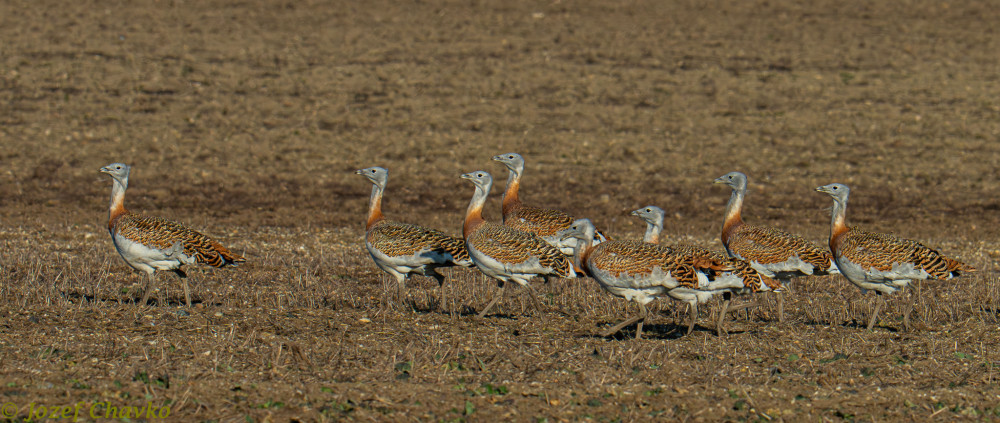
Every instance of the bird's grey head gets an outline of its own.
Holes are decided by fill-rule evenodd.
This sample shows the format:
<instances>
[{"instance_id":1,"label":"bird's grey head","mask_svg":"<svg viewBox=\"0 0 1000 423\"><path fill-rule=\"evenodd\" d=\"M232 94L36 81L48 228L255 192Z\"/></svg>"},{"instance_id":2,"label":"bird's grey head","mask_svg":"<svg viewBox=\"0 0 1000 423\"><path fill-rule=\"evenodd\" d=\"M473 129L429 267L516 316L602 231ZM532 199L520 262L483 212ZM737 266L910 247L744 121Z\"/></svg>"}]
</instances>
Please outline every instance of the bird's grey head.
<instances>
[{"instance_id":1,"label":"bird's grey head","mask_svg":"<svg viewBox=\"0 0 1000 423\"><path fill-rule=\"evenodd\" d=\"M485 171L479 170L461 175L461 178L470 180L478 187L482 188L486 191L488 191L492 185L493 180L491 175Z\"/></svg>"},{"instance_id":2,"label":"bird's grey head","mask_svg":"<svg viewBox=\"0 0 1000 423\"><path fill-rule=\"evenodd\" d=\"M823 192L828 194L836 200L842 202L846 202L849 196L850 192L849 187L843 184L837 183L830 184L818 187L815 190L819 192Z\"/></svg>"},{"instance_id":3,"label":"bird's grey head","mask_svg":"<svg viewBox=\"0 0 1000 423\"><path fill-rule=\"evenodd\" d=\"M715 179L713 183L720 184L724 184L735 190L745 190L748 183L748 177L742 172L735 171L726 174Z\"/></svg>"},{"instance_id":4,"label":"bird's grey head","mask_svg":"<svg viewBox=\"0 0 1000 423\"><path fill-rule=\"evenodd\" d=\"M524 165L524 159L520 154L516 153L507 153L494 156L493 160L503 163L506 167L512 171L520 172L523 171Z\"/></svg>"},{"instance_id":5,"label":"bird's grey head","mask_svg":"<svg viewBox=\"0 0 1000 423\"><path fill-rule=\"evenodd\" d=\"M387 169L380 167L370 167L364 169L356 170L355 173L364 176L374 184L384 188L387 182L388 177L388 173Z\"/></svg>"},{"instance_id":6,"label":"bird's grey head","mask_svg":"<svg viewBox=\"0 0 1000 423\"><path fill-rule=\"evenodd\" d=\"M108 174L114 179L122 183L126 182L129 176L130 170L130 166L123 163L113 163L103 167L98 171Z\"/></svg>"},{"instance_id":7,"label":"bird's grey head","mask_svg":"<svg viewBox=\"0 0 1000 423\"><path fill-rule=\"evenodd\" d=\"M633 211L632 210L631 215L637 216L644 220L645 222L656 225L662 225L665 214L664 210L658 207L650 205Z\"/></svg>"},{"instance_id":8,"label":"bird's grey head","mask_svg":"<svg viewBox=\"0 0 1000 423\"><path fill-rule=\"evenodd\" d=\"M596 230L594 224L589 219L583 218L581 219L577 219L567 228L560 231L560 240L576 239L586 241L594 239Z\"/></svg>"}]
</instances>

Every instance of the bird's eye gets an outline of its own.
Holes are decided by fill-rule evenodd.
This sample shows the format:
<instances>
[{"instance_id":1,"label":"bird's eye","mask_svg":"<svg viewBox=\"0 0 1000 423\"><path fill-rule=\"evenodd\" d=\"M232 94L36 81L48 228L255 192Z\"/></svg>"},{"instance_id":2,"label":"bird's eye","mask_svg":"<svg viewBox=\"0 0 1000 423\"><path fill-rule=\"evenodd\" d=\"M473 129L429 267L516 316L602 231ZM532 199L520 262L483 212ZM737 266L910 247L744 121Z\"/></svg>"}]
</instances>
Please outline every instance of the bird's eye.
<instances>
[{"instance_id":1,"label":"bird's eye","mask_svg":"<svg viewBox=\"0 0 1000 423\"><path fill-rule=\"evenodd\" d=\"M512 155L507 157L510 159L513 159L515 157Z\"/></svg>"},{"instance_id":2,"label":"bird's eye","mask_svg":"<svg viewBox=\"0 0 1000 423\"><path fill-rule=\"evenodd\" d=\"M839 188L835 186L831 188L834 190L837 190Z\"/></svg>"}]
</instances>

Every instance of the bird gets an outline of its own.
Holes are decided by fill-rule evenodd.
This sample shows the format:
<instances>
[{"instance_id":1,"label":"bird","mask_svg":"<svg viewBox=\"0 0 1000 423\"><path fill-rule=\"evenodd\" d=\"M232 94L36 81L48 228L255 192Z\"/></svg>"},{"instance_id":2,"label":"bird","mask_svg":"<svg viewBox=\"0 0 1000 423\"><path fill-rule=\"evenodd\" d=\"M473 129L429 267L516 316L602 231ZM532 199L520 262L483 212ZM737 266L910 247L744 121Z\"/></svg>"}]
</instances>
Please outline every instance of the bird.
<instances>
[{"instance_id":1,"label":"bird","mask_svg":"<svg viewBox=\"0 0 1000 423\"><path fill-rule=\"evenodd\" d=\"M740 271L743 275L755 278L759 272L746 261L736 258L732 258L720 252L697 246L681 244L668 246L676 252L715 261L726 262ZM659 235L663 228L663 223L665 214L664 210L656 206L650 205L632 211L631 215L639 217L646 222L646 228L642 242L659 244ZM744 304L735 308L729 306L733 294L747 294L754 291L746 288L741 289L735 289L722 293L723 301L716 326L717 332L720 336L725 332L724 321L728 313L749 307L751 304ZM776 291L780 289L780 283L769 277L759 278L767 285L770 291Z\"/></svg>"},{"instance_id":2,"label":"bird","mask_svg":"<svg viewBox=\"0 0 1000 423\"><path fill-rule=\"evenodd\" d=\"M730 187L732 192L727 207L721 235L721 240L729 256L748 261L755 269L788 285L792 278L813 275L825 275L839 273L832 256L828 252L799 236L769 226L746 224L742 218L742 207L748 184L748 178L743 172L730 172L714 180L714 184L724 184ZM778 321L784 321L783 298L778 296Z\"/></svg>"},{"instance_id":3,"label":"bird","mask_svg":"<svg viewBox=\"0 0 1000 423\"><path fill-rule=\"evenodd\" d=\"M640 314L619 323L603 332L601 336L611 336L627 326L637 322L636 339L641 338L642 326L648 315L646 305L658 297L666 296L689 304L691 318L687 330L688 335L693 329L697 316L697 305L708 301L712 296L733 290L767 291L777 284L758 272L746 273L745 269L754 270L748 266L742 270L733 265L737 262L722 256L722 260L682 253L671 248L646 242L630 240L610 240L594 246L593 241L596 229L590 219L578 219L562 234L562 238L577 240L574 255L574 265L596 280L607 292L638 304Z\"/></svg>"},{"instance_id":4,"label":"bird","mask_svg":"<svg viewBox=\"0 0 1000 423\"><path fill-rule=\"evenodd\" d=\"M440 291L438 303L441 308L444 304L444 276L437 272L436 268L457 266L470 267L472 263L462 238L449 235L441 231L420 226L386 219L382 212L382 198L388 179L388 170L381 167L371 167L354 171L369 180L373 185L370 198L365 234L365 247L378 267L396 279L397 284L396 295L400 301L405 294L405 283L413 273L434 278L438 282Z\"/></svg>"},{"instance_id":5,"label":"bird","mask_svg":"<svg viewBox=\"0 0 1000 423\"><path fill-rule=\"evenodd\" d=\"M846 211L850 190L848 186L839 182L817 187L816 191L830 195L834 202L832 210L831 231L829 242L830 250L842 275L865 292L875 290L878 300L866 326L869 331L873 328L884 299L882 294L891 294L908 286L911 281L917 279L933 279L944 280L959 276L964 273L977 271L974 267L946 256L935 250L913 240L898 238L892 235L853 228L846 225ZM910 330L909 317L913 306L912 299L903 313L903 330Z\"/></svg>"},{"instance_id":6,"label":"bird","mask_svg":"<svg viewBox=\"0 0 1000 423\"><path fill-rule=\"evenodd\" d=\"M559 232L572 224L575 218L561 211L528 206L523 205L519 198L519 191L521 176L524 169L524 159L519 153L507 153L494 156L493 160L503 163L509 171L506 189L503 197L502 208L503 224L524 231L534 233L552 245L558 248L566 255L572 255L574 246L571 242L561 241ZM595 244L605 241L606 237L598 230Z\"/></svg>"},{"instance_id":7,"label":"bird","mask_svg":"<svg viewBox=\"0 0 1000 423\"><path fill-rule=\"evenodd\" d=\"M231 251L209 237L175 222L161 218L134 213L125 208L124 199L131 167L123 163L113 163L101 168L99 172L109 174L113 181L109 213L108 228L115 248L128 265L137 270L147 274L147 283L141 302L144 306L151 292L156 290L156 270L172 271L180 277L183 283L186 305L191 308L190 291L182 265L200 263L219 268L246 262L245 258Z\"/></svg>"},{"instance_id":8,"label":"bird","mask_svg":"<svg viewBox=\"0 0 1000 423\"><path fill-rule=\"evenodd\" d=\"M529 296L533 307L537 312L543 311L538 303L537 296L529 281L533 276L575 278L576 273L569 258L558 249L533 233L524 231L498 223L486 221L483 217L483 207L493 183L492 177L488 172L480 170L463 174L461 178L470 180L475 186L475 191L468 207L463 227L465 245L474 264L483 274L498 281L498 288L489 304L477 314L481 319L499 301L508 282L512 281L522 286Z\"/></svg>"}]
</instances>

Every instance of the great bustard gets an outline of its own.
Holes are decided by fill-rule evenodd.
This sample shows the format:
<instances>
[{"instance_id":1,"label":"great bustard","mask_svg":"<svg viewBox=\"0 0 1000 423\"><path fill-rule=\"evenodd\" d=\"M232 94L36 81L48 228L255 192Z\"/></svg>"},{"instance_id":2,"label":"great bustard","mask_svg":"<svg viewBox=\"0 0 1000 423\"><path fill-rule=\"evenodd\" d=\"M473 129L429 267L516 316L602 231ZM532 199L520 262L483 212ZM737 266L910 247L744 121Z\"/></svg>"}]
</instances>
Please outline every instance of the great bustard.
<instances>
[{"instance_id":1,"label":"great bustard","mask_svg":"<svg viewBox=\"0 0 1000 423\"><path fill-rule=\"evenodd\" d=\"M714 295L735 290L746 290L754 291L769 290L774 283L748 266L741 269L735 265L737 261L724 257L720 260L682 253L666 247L646 242L627 240L612 240L593 246L594 226L589 219L578 219L562 234L562 238L577 240L574 256L577 265L611 294L636 302L641 313L606 330L601 336L610 336L630 324L638 322L636 338L641 337L642 325L648 314L646 304L661 296L667 296L689 304L691 320L686 333L692 332L697 318L697 305L705 302Z\"/></svg>"},{"instance_id":2,"label":"great bustard","mask_svg":"<svg viewBox=\"0 0 1000 423\"><path fill-rule=\"evenodd\" d=\"M898 238L888 234L872 232L846 226L846 211L850 190L846 185L835 183L816 188L817 191L829 194L834 200L831 223L830 248L841 274L863 291L874 290L879 298L866 326L871 331L884 300L881 294L890 294L906 287L913 279L949 279L962 273L976 271L974 267L944 256L937 251L912 240ZM912 298L903 313L903 328L909 330L909 318L913 305Z\"/></svg>"},{"instance_id":3,"label":"great bustard","mask_svg":"<svg viewBox=\"0 0 1000 423\"><path fill-rule=\"evenodd\" d=\"M129 266L147 274L147 283L141 302L145 305L151 292L156 289L155 271L160 270L169 270L174 272L182 279L186 304L191 307L190 290L182 266L186 264L201 263L216 267L223 267L245 262L245 258L232 252L210 238L196 231L187 228L178 223L157 217L142 215L128 211L123 204L131 167L122 163L112 163L100 169L100 172L110 175L113 180L108 226L115 248ZM160 305L164 304L162 295Z\"/></svg>"},{"instance_id":4,"label":"great bustard","mask_svg":"<svg viewBox=\"0 0 1000 423\"><path fill-rule=\"evenodd\" d=\"M494 156L493 160L503 163L509 171L507 184L502 203L503 223L516 229L536 234L547 242L560 249L566 255L572 254L574 245L569 241L560 240L559 232L569 227L575 218L562 211L528 206L523 205L519 198L519 190L525 162L522 156L517 153L507 153ZM594 244L607 240L598 230Z\"/></svg>"},{"instance_id":5,"label":"great bustard","mask_svg":"<svg viewBox=\"0 0 1000 423\"><path fill-rule=\"evenodd\" d=\"M736 258L732 258L720 252L697 246L680 244L668 246L679 254L686 254L696 258L701 258L723 262L730 262L730 266L738 269L744 277L755 278L759 272L746 261ZM642 241L659 245L659 236L662 231L665 211L657 206L650 205L630 212L631 214L639 217L648 224ZM746 294L760 291L743 288L744 289L735 289L723 293L723 303L717 317L716 328L719 335L725 332L724 322L728 313L748 307L752 304L744 304L735 308L729 307L733 294ZM780 290L781 286L779 282L768 277L764 277L760 279L769 286L767 291L775 291Z\"/></svg>"},{"instance_id":6,"label":"great bustard","mask_svg":"<svg viewBox=\"0 0 1000 423\"><path fill-rule=\"evenodd\" d=\"M388 171L380 167L371 167L354 172L367 178L373 185L370 198L365 237L365 245L373 260L378 267L396 279L397 285L396 295L400 301L405 295L405 281L414 273L435 278L439 285L439 307L444 308L444 283L445 277L435 270L440 267L459 266L468 267L472 264L462 238L455 237L436 230L412 224L393 221L385 218L382 212L382 198L388 178Z\"/></svg>"},{"instance_id":7,"label":"great bustard","mask_svg":"<svg viewBox=\"0 0 1000 423\"><path fill-rule=\"evenodd\" d=\"M475 171L460 176L473 182L475 186L475 192L470 202L466 215L463 231L465 243L473 262L482 273L498 281L499 288L490 303L477 314L482 317L501 299L507 282L512 281L522 286L530 297L531 302L536 311L542 311L535 292L528 280L536 276L576 277L575 271L569 258L558 249L532 233L519 230L502 224L486 221L483 217L483 207L492 186L492 176L486 171Z\"/></svg>"},{"instance_id":8,"label":"great bustard","mask_svg":"<svg viewBox=\"0 0 1000 423\"><path fill-rule=\"evenodd\" d=\"M801 237L769 226L746 224L742 218L742 208L747 189L748 179L746 175L740 172L731 172L713 180L717 184L724 184L730 187L732 192L727 207L721 236L721 240L730 256L746 260L759 271L780 281L784 284L788 284L792 278L804 276L833 274L838 273L831 254ZM778 301L779 322L784 320L783 299L779 294Z\"/></svg>"}]
</instances>

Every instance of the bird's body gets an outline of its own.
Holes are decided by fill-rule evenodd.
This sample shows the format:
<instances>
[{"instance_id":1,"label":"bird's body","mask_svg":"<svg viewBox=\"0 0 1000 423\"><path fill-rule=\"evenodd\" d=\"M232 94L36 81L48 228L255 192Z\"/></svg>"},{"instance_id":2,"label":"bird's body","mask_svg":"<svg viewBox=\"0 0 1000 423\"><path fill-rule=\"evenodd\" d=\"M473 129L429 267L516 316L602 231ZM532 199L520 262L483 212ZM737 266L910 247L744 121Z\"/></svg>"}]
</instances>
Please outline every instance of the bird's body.
<instances>
[{"instance_id":1,"label":"bird's body","mask_svg":"<svg viewBox=\"0 0 1000 423\"><path fill-rule=\"evenodd\" d=\"M727 207L721 236L721 240L729 256L748 261L757 270L786 284L793 278L805 276L835 274L839 272L830 253L801 237L776 228L760 225L746 224L742 218L742 208L748 182L746 175L740 172L731 172L716 179L715 183L728 185L732 191ZM779 320L783 320L783 300L779 296Z\"/></svg>"},{"instance_id":2,"label":"bird's body","mask_svg":"<svg viewBox=\"0 0 1000 423\"><path fill-rule=\"evenodd\" d=\"M531 296L533 306L540 311L540 307L528 281L533 277L576 277L575 272L570 261L561 251L534 234L516 229L505 225L486 221L482 216L482 209L492 184L492 178L485 170L462 174L462 178L471 180L477 187L467 212L463 232L466 247L473 262L483 274L498 281L500 287L493 299L479 314L481 318L492 308L501 297L507 282L512 281L526 288Z\"/></svg>"},{"instance_id":3,"label":"bird's body","mask_svg":"<svg viewBox=\"0 0 1000 423\"><path fill-rule=\"evenodd\" d=\"M915 241L897 238L891 235L866 231L861 229L850 228L838 236L830 245L842 274L862 289L878 291L886 295L904 287L913 279L949 279L963 272L974 270L962 263L944 256L938 252Z\"/></svg>"},{"instance_id":4,"label":"bird's body","mask_svg":"<svg viewBox=\"0 0 1000 423\"><path fill-rule=\"evenodd\" d=\"M864 291L873 290L880 294L891 294L906 287L913 279L950 279L963 273L976 271L974 267L947 257L937 251L912 240L898 238L891 235L852 228L846 225L846 210L850 189L844 184L828 184L815 190L827 193L834 199L831 224L830 250L842 274L851 282ZM881 302L879 302L868 323L868 330L873 327ZM909 308L904 313L904 328L909 328Z\"/></svg>"},{"instance_id":5,"label":"bird's body","mask_svg":"<svg viewBox=\"0 0 1000 423\"><path fill-rule=\"evenodd\" d=\"M766 291L777 291L781 289L781 284L772 278L759 275L759 271L746 261L738 258L728 256L723 253L698 246L686 245L672 245L668 247L677 253L697 258L725 263L736 270L737 274L741 275L747 283L741 288L731 290L723 294L724 300L717 322L717 331L721 334L724 330L723 324L727 313L738 309L730 309L729 304L732 294L747 294L761 291L760 287L755 287L754 283L761 282L768 285ZM630 212L631 214L639 217L645 221L647 225L644 235L643 241L648 243L659 244L659 236L662 231L665 212L659 207L650 205Z\"/></svg>"},{"instance_id":6,"label":"bird's body","mask_svg":"<svg viewBox=\"0 0 1000 423\"><path fill-rule=\"evenodd\" d=\"M615 240L593 245L594 225L587 219L578 219L563 234L564 238L578 240L574 256L578 266L597 281L609 293L637 303L640 309L640 315L622 322L605 332L605 336L611 335L625 326L640 321L636 336L641 337L641 323L647 316L645 305L657 298L665 296L690 304L692 318L687 331L692 331L697 312L697 305L705 302L715 295L736 290L769 290L772 282L748 266L741 268L735 265L736 261L720 255L714 258L700 254L680 251L647 242L627 240Z\"/></svg>"},{"instance_id":7,"label":"bird's body","mask_svg":"<svg viewBox=\"0 0 1000 423\"><path fill-rule=\"evenodd\" d=\"M124 207L124 195L127 188L130 167L121 163L114 163L102 168L101 172L110 174L113 179L112 195L109 211L108 229L116 249L129 266L147 274L148 280L142 303L147 303L149 294L155 289L155 271L172 271L182 278L187 276L181 267L187 264L200 263L215 267L222 267L245 262L245 258L232 252L217 242L202 234L175 222L161 218L133 213ZM183 280L186 303L191 306L190 294L187 281Z\"/></svg>"},{"instance_id":8,"label":"bird's body","mask_svg":"<svg viewBox=\"0 0 1000 423\"><path fill-rule=\"evenodd\" d=\"M398 222L384 218L381 207L382 199L389 172L382 167L372 167L354 172L366 177L373 185L369 206L365 237L365 247L378 267L396 279L397 283L397 295L402 298L406 280L414 273L435 278L441 290L440 304L443 308L444 294L443 284L445 277L435 270L442 267L460 266L467 267L472 264L462 239L444 233L440 231L413 224Z\"/></svg>"},{"instance_id":9,"label":"bird's body","mask_svg":"<svg viewBox=\"0 0 1000 423\"><path fill-rule=\"evenodd\" d=\"M509 169L509 174L502 204L503 224L519 230L535 234L567 255L572 254L574 245L561 239L560 232L570 226L574 222L574 217L562 211L535 207L523 205L519 198L519 191L521 176L524 169L524 159L519 153L508 153L494 156L493 160L503 163ZM595 243L599 243L607 239L598 231Z\"/></svg>"},{"instance_id":10,"label":"bird's body","mask_svg":"<svg viewBox=\"0 0 1000 423\"><path fill-rule=\"evenodd\" d=\"M742 218L742 208L748 181L747 176L739 172L732 172L716 179L714 182L729 185L732 191L726 210L721 239L729 255L748 261L758 270L785 282L794 277L837 273L833 258L828 252L797 235L791 234L779 229L762 225L746 224Z\"/></svg>"}]
</instances>

